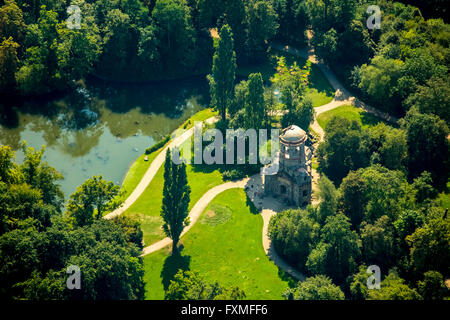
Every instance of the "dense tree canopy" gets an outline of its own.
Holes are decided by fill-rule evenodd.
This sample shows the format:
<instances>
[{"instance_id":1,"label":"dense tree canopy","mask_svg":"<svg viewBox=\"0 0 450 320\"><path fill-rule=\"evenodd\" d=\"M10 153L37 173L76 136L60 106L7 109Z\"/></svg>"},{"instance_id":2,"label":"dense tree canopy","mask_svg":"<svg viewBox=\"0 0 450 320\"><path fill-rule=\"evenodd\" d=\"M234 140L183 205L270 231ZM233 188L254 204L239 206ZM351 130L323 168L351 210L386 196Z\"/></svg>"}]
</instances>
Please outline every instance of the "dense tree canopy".
<instances>
[{"instance_id":1,"label":"dense tree canopy","mask_svg":"<svg viewBox=\"0 0 450 320\"><path fill-rule=\"evenodd\" d=\"M249 0L247 8L247 18L248 30L247 43L249 54L253 62L260 62L266 57L267 47L267 41L275 36L278 26L276 13L269 1L259 0Z\"/></svg>"},{"instance_id":2,"label":"dense tree canopy","mask_svg":"<svg viewBox=\"0 0 450 320\"><path fill-rule=\"evenodd\" d=\"M289 289L284 295L287 299L300 300L344 300L345 297L344 294L340 288L332 283L331 279L327 277L322 275L317 276L308 278L303 282L299 282L297 287L293 289Z\"/></svg>"},{"instance_id":3,"label":"dense tree canopy","mask_svg":"<svg viewBox=\"0 0 450 320\"><path fill-rule=\"evenodd\" d=\"M349 274L354 272L356 267L356 262L359 257L360 251L360 246L358 236L355 231L350 230L350 223L345 215L339 214L327 218L321 232L321 240L315 249L313 249L306 263L306 267L311 274L324 274L328 275L338 283L342 283Z\"/></svg>"},{"instance_id":4,"label":"dense tree canopy","mask_svg":"<svg viewBox=\"0 0 450 320\"><path fill-rule=\"evenodd\" d=\"M204 281L204 279L196 273L191 271L185 271L179 270L170 284L165 294L165 299L168 300L240 300L245 298L245 292L236 287L232 288L224 288L217 282L210 284Z\"/></svg>"},{"instance_id":5,"label":"dense tree canopy","mask_svg":"<svg viewBox=\"0 0 450 320\"><path fill-rule=\"evenodd\" d=\"M425 20L417 9L412 7L386 1L381 4L383 15L381 31L373 33L372 38L376 46L376 53L370 60L363 64L356 65L354 75L354 83L361 91L367 99L374 103L377 107L394 113L401 114L415 104L424 111L434 113L446 119L446 115L442 108L448 109L448 101L441 98L443 93L433 90L437 83L444 84L448 82L448 37L449 27L440 20L433 19ZM431 106L426 101L422 108L417 102L422 101L424 96L428 97L430 101L440 102Z\"/></svg>"},{"instance_id":6,"label":"dense tree canopy","mask_svg":"<svg viewBox=\"0 0 450 320\"><path fill-rule=\"evenodd\" d=\"M15 72L17 71L19 62L18 57L18 51L19 45L15 42L14 42L12 37L7 38L2 41L0 45L0 92L5 92L9 90L13 89L16 83L15 76Z\"/></svg>"},{"instance_id":7,"label":"dense tree canopy","mask_svg":"<svg viewBox=\"0 0 450 320\"><path fill-rule=\"evenodd\" d=\"M21 165L14 164L14 154L8 146L0 146L0 210L1 214L0 239L0 296L4 299L29 299L33 300L74 299L100 300L109 299L144 299L143 269L142 260L139 256L142 245L142 232L138 223L127 218L112 220L97 219L83 226L78 223L73 224L69 214L61 214L62 194L58 182L63 176L42 160L44 150L37 151L31 148L24 148L25 160ZM100 214L105 209L104 202L108 200L103 187L109 188L110 183L95 179L86 183L90 188L77 191L82 199L90 198L89 210L92 218L94 205ZM69 290L66 284L69 274L65 273L69 266L78 266L81 273L81 288L77 290ZM86 191L86 197L80 195Z\"/></svg>"},{"instance_id":8,"label":"dense tree canopy","mask_svg":"<svg viewBox=\"0 0 450 320\"><path fill-rule=\"evenodd\" d=\"M362 130L360 126L357 122L338 117L334 117L330 121L325 129L325 142L319 145L318 152L319 169L328 177L333 181L338 183L352 170L367 166L370 158L363 146L363 139Z\"/></svg>"},{"instance_id":9,"label":"dense tree canopy","mask_svg":"<svg viewBox=\"0 0 450 320\"><path fill-rule=\"evenodd\" d=\"M378 1L382 12L381 29L369 30L366 25L368 1L344 0L124 0L76 1L82 12L81 29L67 28L67 1L4 0L0 6L0 95L43 95L75 86L77 81L91 75L109 80L130 81L163 80L210 73L211 101L222 117L221 125L236 128L270 128L274 117L268 110L284 110L279 125L297 124L307 131L314 118L314 107L306 96L311 66L288 65L285 59L279 59L275 75L270 80L272 86L266 89L263 74L253 73L236 85L236 75L242 66L253 68L259 64L268 64L271 40L280 41L284 44L303 46L309 36L317 58L334 71L337 77L371 107L403 118L397 123L370 126L338 117L332 118L325 128L324 142L317 149L318 171L322 176L318 185L319 206L280 212L271 219L268 232L278 253L309 277L283 295L289 299L344 299L344 293L351 299L442 299L449 295L442 282L450 276L450 218L436 199L440 192L448 193L449 164L449 99L450 27L440 18L425 19L418 8L387 0ZM17 165L10 147L0 146L0 297L21 299L141 299L144 295L143 268L140 253L143 235L138 222L122 217L110 221L99 218L120 204L119 187L99 176L86 180L70 198L64 213L64 198L58 182L63 176L42 160L45 149L37 150L23 145L24 162ZM174 165L168 152L165 165L162 216L166 235L172 238L175 254L181 232L187 223L190 194L185 165ZM217 283L209 284L194 272L178 272L166 292L166 299L242 299L246 295L238 288L224 288ZM83 280L82 290L71 291L66 288L66 268L71 265L80 266ZM367 290L367 265L382 267L381 290ZM275 102L273 88L281 93Z\"/></svg>"},{"instance_id":10,"label":"dense tree canopy","mask_svg":"<svg viewBox=\"0 0 450 320\"><path fill-rule=\"evenodd\" d=\"M293 210L288 210L279 213L271 219L269 227L269 235L275 248L278 253L287 258L290 263L297 266L299 270L304 270L306 261L317 240L319 229L319 225L309 215L307 211Z\"/></svg>"},{"instance_id":11,"label":"dense tree canopy","mask_svg":"<svg viewBox=\"0 0 450 320\"><path fill-rule=\"evenodd\" d=\"M428 171L431 175L434 185L440 189L444 189L448 180L450 172L449 154L450 146L448 138L449 130L445 122L435 115L421 114L412 109L405 118L403 124L407 134L408 153L409 157L408 160L409 174L410 178L416 178L424 171Z\"/></svg>"},{"instance_id":12,"label":"dense tree canopy","mask_svg":"<svg viewBox=\"0 0 450 320\"><path fill-rule=\"evenodd\" d=\"M349 172L337 190L330 181L323 177L319 183L320 204L316 207L310 207L305 211L289 211L280 213L272 218L269 227L269 234L278 253L300 270L310 276L325 275L332 279L353 299L420 299L418 292L427 292L427 299L442 299L446 294L439 290L443 285L439 274L447 278L449 270L447 253L450 252L450 243L448 239L448 217L434 200L436 192L430 184L430 175L425 173L410 185L401 171L390 170L378 165ZM367 266L376 265L381 268L383 283L386 287L384 291L373 293L367 287L366 282L368 278ZM288 298L294 298L294 291L288 291L284 296ZM436 289L436 295L432 295L430 287ZM426 274L430 270L435 270L436 274L432 273Z\"/></svg>"},{"instance_id":13,"label":"dense tree canopy","mask_svg":"<svg viewBox=\"0 0 450 320\"><path fill-rule=\"evenodd\" d=\"M431 270L435 270L445 275L448 275L450 270L450 217L441 217L438 212L436 215L430 217L428 221L421 227L416 229L413 234L406 237L411 247L410 253L411 255L411 260L414 270L421 273Z\"/></svg>"},{"instance_id":14,"label":"dense tree canopy","mask_svg":"<svg viewBox=\"0 0 450 320\"><path fill-rule=\"evenodd\" d=\"M234 48L241 63L255 63L264 62L267 56L268 43L278 31L277 15L270 0L245 1L241 0L213 1L205 0L106 0L77 2L81 13L81 29L68 29L66 22L68 16L66 3L62 1L46 1L43 5L37 1L7 0L0 7L0 91L8 93L17 93L23 95L38 95L66 89L75 81L92 74L105 79L133 81L171 79L197 74L207 74L210 70L213 45L210 28L221 28L228 24L234 39ZM296 16L303 15L305 11L298 9ZM306 22L297 19L297 24Z\"/></svg>"},{"instance_id":15,"label":"dense tree canopy","mask_svg":"<svg viewBox=\"0 0 450 320\"><path fill-rule=\"evenodd\" d=\"M278 22L279 26L277 36L278 40L286 41L300 45L304 45L306 38L306 32L308 20L305 3L303 0L272 0L273 7L278 16Z\"/></svg>"},{"instance_id":16,"label":"dense tree canopy","mask_svg":"<svg viewBox=\"0 0 450 320\"><path fill-rule=\"evenodd\" d=\"M421 300L422 297L419 294L415 289L411 288L405 283L404 279L400 278L395 272L390 272L388 276L382 281L379 290L369 290L368 295L368 300Z\"/></svg>"},{"instance_id":17,"label":"dense tree canopy","mask_svg":"<svg viewBox=\"0 0 450 320\"><path fill-rule=\"evenodd\" d=\"M196 54L196 35L192 23L189 9L185 1L162 0L158 0L153 10L152 15L155 27L155 34L158 45L158 51L163 60L164 70L170 73L172 69L183 68L192 69L195 63Z\"/></svg>"},{"instance_id":18,"label":"dense tree canopy","mask_svg":"<svg viewBox=\"0 0 450 320\"><path fill-rule=\"evenodd\" d=\"M106 181L100 176L94 176L93 178L85 181L82 185L77 188L76 192L71 195L69 201L67 208L67 211L69 215L74 217L76 225L81 226L89 225L96 219L102 218L105 211L117 208L120 204L116 197L119 195L119 186L115 185L111 182Z\"/></svg>"},{"instance_id":19,"label":"dense tree canopy","mask_svg":"<svg viewBox=\"0 0 450 320\"><path fill-rule=\"evenodd\" d=\"M439 272L435 271L429 271L424 274L424 280L418 283L418 289L420 293L424 300L442 300L446 295L448 289L445 284L443 276Z\"/></svg>"}]
</instances>

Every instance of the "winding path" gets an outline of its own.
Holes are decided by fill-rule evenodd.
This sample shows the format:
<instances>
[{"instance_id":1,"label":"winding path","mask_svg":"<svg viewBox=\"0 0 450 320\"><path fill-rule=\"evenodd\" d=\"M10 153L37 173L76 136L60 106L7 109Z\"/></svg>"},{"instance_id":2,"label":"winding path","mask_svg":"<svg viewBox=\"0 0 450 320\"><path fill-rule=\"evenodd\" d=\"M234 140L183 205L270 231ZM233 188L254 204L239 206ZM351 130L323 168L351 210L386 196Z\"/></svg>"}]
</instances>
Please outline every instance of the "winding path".
<instances>
[{"instance_id":1,"label":"winding path","mask_svg":"<svg viewBox=\"0 0 450 320\"><path fill-rule=\"evenodd\" d=\"M165 162L166 152L168 148L172 149L179 146L193 135L194 129L195 128L191 128L182 134L171 141L169 145L164 148L154 159L139 183L133 191L120 207L116 209L110 213L104 216L105 219L111 219L120 215L132 206L134 203L142 194L151 182L158 171L164 162ZM208 125L217 121L216 117L212 117L205 121Z\"/></svg>"},{"instance_id":2,"label":"winding path","mask_svg":"<svg viewBox=\"0 0 450 320\"><path fill-rule=\"evenodd\" d=\"M335 91L335 95L332 101L327 104L314 108L316 116L320 114L344 105L351 105L360 108L369 113L373 114L386 121L392 123L396 123L398 119L384 112L382 112L366 104L354 96L350 91L345 88L328 66L321 61L318 61L314 53L314 50L310 45L308 49L299 49L289 46L275 43L271 46L279 51L283 51L293 55L307 59L317 66L325 76ZM311 125L312 129L320 136L320 141L323 141L324 136L324 132L315 118L314 122ZM308 33L308 37L310 38L310 33Z\"/></svg>"},{"instance_id":3,"label":"winding path","mask_svg":"<svg viewBox=\"0 0 450 320\"><path fill-rule=\"evenodd\" d=\"M219 194L227 190L235 188L244 188L250 178L246 178L238 181L225 183L212 188L205 193L197 202L194 206L189 213L190 224L185 227L180 237L181 238L196 222L209 203ZM164 239L144 248L143 251L142 256L146 255L159 250L173 243L170 238L166 237Z\"/></svg>"},{"instance_id":4,"label":"winding path","mask_svg":"<svg viewBox=\"0 0 450 320\"><path fill-rule=\"evenodd\" d=\"M261 194L262 189L261 176L257 175L233 182L228 182L214 187L205 193L197 202L189 213L190 223L183 231L180 238L189 231L196 222L209 203L218 195L227 190L235 188L246 188L247 194L261 212L263 220L262 240L263 248L270 259L281 269L289 274L296 279L301 281L305 280L305 276L294 268L289 265L286 261L277 254L268 235L268 228L271 217L282 210L286 208L284 204L271 197L258 198L257 194ZM319 135L319 140L323 142L324 132L317 121L317 115L336 108L340 106L350 104L361 108L389 122L395 122L398 120L385 113L381 112L366 105L353 96L338 80L330 69L321 62L317 61L312 49L308 50L304 49L298 49L291 47L274 43L274 48L309 60L318 66L328 80L335 91L335 96L330 103L315 108L315 117L314 122L311 126L314 131ZM163 149L153 161L140 182L121 207L117 209L105 216L106 219L110 219L120 215L124 212L140 197L152 180L164 162L167 148L173 148L179 146L185 141L193 135L193 127L178 137L173 140L167 147ZM144 248L141 257L157 251L172 244L171 238L165 238ZM318 175L313 169L313 183L317 183ZM213 123L218 120L215 118L209 118L206 123ZM248 188L251 184L254 188Z\"/></svg>"}]
</instances>

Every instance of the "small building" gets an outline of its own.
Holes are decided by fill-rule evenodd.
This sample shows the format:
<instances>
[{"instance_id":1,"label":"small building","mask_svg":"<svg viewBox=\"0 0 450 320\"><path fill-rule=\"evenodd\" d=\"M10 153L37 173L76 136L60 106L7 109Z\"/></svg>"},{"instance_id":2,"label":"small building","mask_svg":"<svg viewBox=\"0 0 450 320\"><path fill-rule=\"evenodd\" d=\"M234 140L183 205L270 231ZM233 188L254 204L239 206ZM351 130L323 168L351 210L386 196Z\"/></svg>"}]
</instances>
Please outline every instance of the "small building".
<instances>
[{"instance_id":1,"label":"small building","mask_svg":"<svg viewBox=\"0 0 450 320\"><path fill-rule=\"evenodd\" d=\"M283 130L280 136L280 149L273 163L278 163L279 167L278 172L274 173L269 170L263 170L263 183L265 195L269 195L276 198L280 198L290 205L300 206L304 207L311 202L312 179L311 170L311 164L312 152L305 144L307 137L306 132L296 125L292 125Z\"/></svg>"}]
</instances>

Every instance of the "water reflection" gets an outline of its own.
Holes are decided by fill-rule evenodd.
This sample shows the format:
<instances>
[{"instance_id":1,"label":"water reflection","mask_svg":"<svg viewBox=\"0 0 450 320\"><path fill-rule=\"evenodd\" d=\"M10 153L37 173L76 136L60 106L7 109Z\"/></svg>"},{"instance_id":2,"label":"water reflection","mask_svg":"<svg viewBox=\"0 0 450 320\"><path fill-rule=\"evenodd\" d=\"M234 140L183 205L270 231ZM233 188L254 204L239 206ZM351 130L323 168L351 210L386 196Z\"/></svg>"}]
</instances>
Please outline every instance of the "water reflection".
<instances>
[{"instance_id":1,"label":"water reflection","mask_svg":"<svg viewBox=\"0 0 450 320\"><path fill-rule=\"evenodd\" d=\"M205 79L192 79L183 81L171 82L154 85L113 85L93 80L80 84L78 89L66 95L44 99L0 104L0 143L10 145L13 149L18 150L16 157L18 161L23 161L23 154L19 151L21 141L26 140L31 147L39 148L46 144L45 160L64 174L65 179L61 184L66 196L73 192L78 185L93 175L101 174L109 180L120 183L129 166L144 150L175 129L186 119L207 105L208 87Z\"/></svg>"}]
</instances>

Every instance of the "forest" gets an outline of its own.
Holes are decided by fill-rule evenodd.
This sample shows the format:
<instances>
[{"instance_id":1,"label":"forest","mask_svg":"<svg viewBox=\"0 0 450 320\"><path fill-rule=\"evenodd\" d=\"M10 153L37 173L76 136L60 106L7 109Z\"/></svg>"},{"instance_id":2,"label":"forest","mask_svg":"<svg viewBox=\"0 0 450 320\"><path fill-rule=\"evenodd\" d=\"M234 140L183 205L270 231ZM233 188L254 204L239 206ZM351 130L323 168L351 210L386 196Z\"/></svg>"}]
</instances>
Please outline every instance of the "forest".
<instances>
[{"instance_id":1,"label":"forest","mask_svg":"<svg viewBox=\"0 0 450 320\"><path fill-rule=\"evenodd\" d=\"M448 55L449 27L442 19L425 19L418 8L390 1L379 1L382 12L382 28L373 30L366 29L367 1L327 1L299 0L245 1L239 0L217 1L208 0L172 1L110 0L73 2L81 7L81 29L70 29L66 27L68 1L2 1L0 33L0 65L1 69L0 90L3 94L40 95L59 90L66 90L88 75L119 81L153 81L183 77L209 73L214 50L210 30L228 24L233 32L235 50L238 64L258 64L268 58L269 39L300 45L305 44L307 28L314 33L312 43L316 52L336 73L350 87L364 99L378 108L400 116L415 106L423 113L433 113L448 122L449 85L448 68L449 59Z\"/></svg>"}]
</instances>

